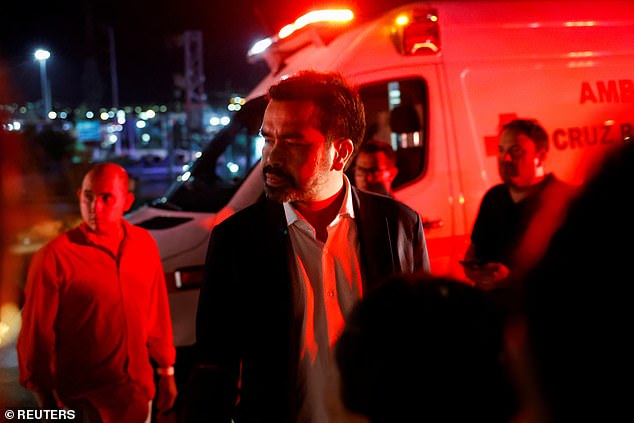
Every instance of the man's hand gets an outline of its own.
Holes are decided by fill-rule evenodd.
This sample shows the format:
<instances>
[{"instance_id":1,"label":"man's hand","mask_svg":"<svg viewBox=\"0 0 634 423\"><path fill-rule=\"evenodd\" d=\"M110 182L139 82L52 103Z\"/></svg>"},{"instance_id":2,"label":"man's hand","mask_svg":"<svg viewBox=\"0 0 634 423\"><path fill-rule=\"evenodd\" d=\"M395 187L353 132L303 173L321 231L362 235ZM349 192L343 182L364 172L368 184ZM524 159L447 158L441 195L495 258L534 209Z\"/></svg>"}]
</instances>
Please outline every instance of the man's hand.
<instances>
[{"instance_id":1,"label":"man's hand","mask_svg":"<svg viewBox=\"0 0 634 423\"><path fill-rule=\"evenodd\" d=\"M509 276L510 272L509 268L503 264L498 262L492 262L476 266L464 266L466 276L473 281L474 281L479 288L486 291L499 287L501 282L503 281Z\"/></svg>"},{"instance_id":2,"label":"man's hand","mask_svg":"<svg viewBox=\"0 0 634 423\"><path fill-rule=\"evenodd\" d=\"M161 375L158 382L158 392L156 402L156 408L159 415L165 415L169 413L173 407L178 394L175 380L173 375Z\"/></svg>"}]
</instances>

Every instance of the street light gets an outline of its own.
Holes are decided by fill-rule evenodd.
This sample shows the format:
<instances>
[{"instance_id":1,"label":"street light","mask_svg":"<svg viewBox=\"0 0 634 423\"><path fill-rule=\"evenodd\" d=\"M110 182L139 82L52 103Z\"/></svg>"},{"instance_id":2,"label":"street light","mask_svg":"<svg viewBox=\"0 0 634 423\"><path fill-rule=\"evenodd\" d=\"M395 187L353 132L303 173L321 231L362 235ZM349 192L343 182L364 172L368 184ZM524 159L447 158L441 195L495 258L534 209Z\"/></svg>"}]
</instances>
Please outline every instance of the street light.
<instances>
[{"instance_id":1,"label":"street light","mask_svg":"<svg viewBox=\"0 0 634 423\"><path fill-rule=\"evenodd\" d=\"M51 54L49 51L43 49L39 49L34 52L35 59L39 61L40 67L41 88L42 92L42 98L44 102L44 110L43 114L46 120L48 118L48 114L51 109L51 99L50 88L48 83L48 79L46 73L46 60L50 58Z\"/></svg>"}]
</instances>

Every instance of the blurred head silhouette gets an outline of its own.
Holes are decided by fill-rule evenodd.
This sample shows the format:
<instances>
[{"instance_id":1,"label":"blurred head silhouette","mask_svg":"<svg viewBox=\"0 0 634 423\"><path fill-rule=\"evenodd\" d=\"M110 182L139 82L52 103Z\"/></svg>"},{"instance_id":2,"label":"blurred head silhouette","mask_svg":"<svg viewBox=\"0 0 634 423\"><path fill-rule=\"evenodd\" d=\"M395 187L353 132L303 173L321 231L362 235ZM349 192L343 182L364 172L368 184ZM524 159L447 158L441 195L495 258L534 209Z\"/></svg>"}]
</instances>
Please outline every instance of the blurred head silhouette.
<instances>
[{"instance_id":1,"label":"blurred head silhouette","mask_svg":"<svg viewBox=\"0 0 634 423\"><path fill-rule=\"evenodd\" d=\"M627 142L613 150L571 204L563 224L554 234L542 259L528 274L524 283L523 314L508 327L506 344L530 423L541 421L560 422L583 421L630 421L634 419L629 391L624 388L632 379L631 362L634 352L629 338L633 328L634 314L630 296L624 293L632 283L632 241L634 237L634 202L630 199L634 180L634 143Z\"/></svg>"},{"instance_id":2,"label":"blurred head silhouette","mask_svg":"<svg viewBox=\"0 0 634 423\"><path fill-rule=\"evenodd\" d=\"M332 406L333 414L348 415L335 421L344 421L351 415L358 421L377 423L404 421L463 422L467 421L506 422L512 413L511 389L500 361L501 341L501 321L496 309L481 292L461 282L428 276L414 276L393 279L365 296L353 310L337 343L335 352L340 396L343 407Z\"/></svg>"}]
</instances>

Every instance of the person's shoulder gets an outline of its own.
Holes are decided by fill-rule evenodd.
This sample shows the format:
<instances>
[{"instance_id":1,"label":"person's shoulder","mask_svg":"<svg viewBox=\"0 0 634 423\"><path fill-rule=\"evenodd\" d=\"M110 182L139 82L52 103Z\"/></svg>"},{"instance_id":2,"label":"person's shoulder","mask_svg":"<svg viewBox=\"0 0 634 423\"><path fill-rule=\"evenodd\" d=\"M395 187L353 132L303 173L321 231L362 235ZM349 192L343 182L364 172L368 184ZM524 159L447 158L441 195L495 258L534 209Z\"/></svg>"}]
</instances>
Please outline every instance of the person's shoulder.
<instances>
[{"instance_id":1,"label":"person's shoulder","mask_svg":"<svg viewBox=\"0 0 634 423\"><path fill-rule=\"evenodd\" d=\"M495 197L505 195L509 195L509 189L507 185L503 183L500 183L493 186L486 191L484 195L485 198L490 197Z\"/></svg>"},{"instance_id":2,"label":"person's shoulder","mask_svg":"<svg viewBox=\"0 0 634 423\"><path fill-rule=\"evenodd\" d=\"M126 220L123 220L123 224L125 228L126 233L132 238L144 242L148 242L155 243L154 238L148 230L139 226L135 225L131 223Z\"/></svg>"},{"instance_id":3,"label":"person's shoulder","mask_svg":"<svg viewBox=\"0 0 634 423\"><path fill-rule=\"evenodd\" d=\"M82 230L80 226L75 227L71 228L64 231L59 234L42 247L41 251L42 250L47 252L58 251L62 249L67 248L71 245L77 242L78 239L83 239L84 238Z\"/></svg>"},{"instance_id":4,"label":"person's shoulder","mask_svg":"<svg viewBox=\"0 0 634 423\"><path fill-rule=\"evenodd\" d=\"M374 192L367 191L352 187L353 192L355 193L361 203L368 203L380 205L387 207L397 207L403 206L408 207L403 203L389 196Z\"/></svg>"},{"instance_id":5,"label":"person's shoulder","mask_svg":"<svg viewBox=\"0 0 634 423\"><path fill-rule=\"evenodd\" d=\"M80 227L78 226L67 230L59 234L39 248L34 254L33 261L52 260L58 260L54 257L62 257L73 249L75 244L77 244L77 239L83 237Z\"/></svg>"},{"instance_id":6,"label":"person's shoulder","mask_svg":"<svg viewBox=\"0 0 634 423\"><path fill-rule=\"evenodd\" d=\"M273 219L278 219L283 218L284 214L282 204L277 202L266 200L261 200L237 212L220 223L214 229L218 228L220 230L230 230L252 225L261 226L271 223Z\"/></svg>"},{"instance_id":7,"label":"person's shoulder","mask_svg":"<svg viewBox=\"0 0 634 423\"><path fill-rule=\"evenodd\" d=\"M560 179L553 173L546 174L544 181L544 187L543 192L547 195L560 195L570 197L576 195L580 188L580 186L574 185Z\"/></svg>"},{"instance_id":8,"label":"person's shoulder","mask_svg":"<svg viewBox=\"0 0 634 423\"><path fill-rule=\"evenodd\" d=\"M370 207L375 209L394 213L398 215L410 217L414 219L418 218L417 212L407 205L400 201L391 197L372 192L364 191L354 188L354 190L359 200L359 207Z\"/></svg>"},{"instance_id":9,"label":"person's shoulder","mask_svg":"<svg viewBox=\"0 0 634 423\"><path fill-rule=\"evenodd\" d=\"M497 203L504 200L510 198L510 191L508 186L503 183L499 183L491 187L486 191L482 197L481 204L486 205L492 203Z\"/></svg>"},{"instance_id":10,"label":"person's shoulder","mask_svg":"<svg viewBox=\"0 0 634 423\"><path fill-rule=\"evenodd\" d=\"M151 233L147 229L133 224L124 219L122 222L125 230L125 239L124 243L125 247L124 253L127 257L131 255L136 256L140 254L147 258L147 266L154 265L161 262L160 253L157 241Z\"/></svg>"},{"instance_id":11,"label":"person's shoulder","mask_svg":"<svg viewBox=\"0 0 634 423\"><path fill-rule=\"evenodd\" d=\"M220 225L228 224L233 225L254 219L261 219L274 211L278 211L282 210L282 204L274 201L265 200L261 200L237 212L223 221Z\"/></svg>"},{"instance_id":12,"label":"person's shoulder","mask_svg":"<svg viewBox=\"0 0 634 423\"><path fill-rule=\"evenodd\" d=\"M550 186L556 189L573 191L579 188L578 187L562 180L558 178L555 174L549 173L546 177L547 186Z\"/></svg>"}]
</instances>

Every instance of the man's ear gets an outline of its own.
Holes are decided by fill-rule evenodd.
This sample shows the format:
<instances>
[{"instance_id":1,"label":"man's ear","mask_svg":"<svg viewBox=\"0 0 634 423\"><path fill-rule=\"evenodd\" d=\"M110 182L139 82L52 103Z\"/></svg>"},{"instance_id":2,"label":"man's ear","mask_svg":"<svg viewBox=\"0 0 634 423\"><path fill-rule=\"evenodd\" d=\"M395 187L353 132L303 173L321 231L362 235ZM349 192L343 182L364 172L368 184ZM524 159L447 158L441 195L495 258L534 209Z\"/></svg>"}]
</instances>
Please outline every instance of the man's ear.
<instances>
[{"instance_id":1,"label":"man's ear","mask_svg":"<svg viewBox=\"0 0 634 423\"><path fill-rule=\"evenodd\" d=\"M333 142L335 153L331 170L344 171L346 163L350 160L354 151L354 145L351 139L347 138L341 138Z\"/></svg>"},{"instance_id":2,"label":"man's ear","mask_svg":"<svg viewBox=\"0 0 634 423\"><path fill-rule=\"evenodd\" d=\"M127 192L126 194L124 211L126 212L129 211L129 210L134 202L135 197L133 193L131 192Z\"/></svg>"},{"instance_id":3,"label":"man's ear","mask_svg":"<svg viewBox=\"0 0 634 423\"><path fill-rule=\"evenodd\" d=\"M543 166L545 160L547 155L547 151L545 150L541 150L536 153L536 159L537 159L535 163L536 166Z\"/></svg>"},{"instance_id":4,"label":"man's ear","mask_svg":"<svg viewBox=\"0 0 634 423\"><path fill-rule=\"evenodd\" d=\"M393 167L389 169L389 179L390 183L392 183L398 174L398 168L395 166L393 166Z\"/></svg>"},{"instance_id":5,"label":"man's ear","mask_svg":"<svg viewBox=\"0 0 634 423\"><path fill-rule=\"evenodd\" d=\"M78 200L81 200L81 196L82 190L80 187L76 192Z\"/></svg>"}]
</instances>

